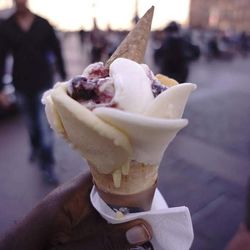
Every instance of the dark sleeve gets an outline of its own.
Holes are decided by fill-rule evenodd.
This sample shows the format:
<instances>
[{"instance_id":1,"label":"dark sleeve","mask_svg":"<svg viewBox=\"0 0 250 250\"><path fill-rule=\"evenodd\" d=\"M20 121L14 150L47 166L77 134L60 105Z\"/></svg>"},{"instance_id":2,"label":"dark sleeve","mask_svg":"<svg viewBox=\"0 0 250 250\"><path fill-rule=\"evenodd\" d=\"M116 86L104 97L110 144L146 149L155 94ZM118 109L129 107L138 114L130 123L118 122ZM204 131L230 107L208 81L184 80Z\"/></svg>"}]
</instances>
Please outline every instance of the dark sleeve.
<instances>
[{"instance_id":1,"label":"dark sleeve","mask_svg":"<svg viewBox=\"0 0 250 250\"><path fill-rule=\"evenodd\" d=\"M65 66L64 61L62 54L61 46L60 42L57 37L53 28L50 24L48 24L49 34L49 45L56 58L57 65L59 73L62 79L65 80L66 76Z\"/></svg>"},{"instance_id":2,"label":"dark sleeve","mask_svg":"<svg viewBox=\"0 0 250 250\"><path fill-rule=\"evenodd\" d=\"M4 25L2 22L0 25L0 90L1 92L4 86L3 82L3 78L5 71L5 61L7 54L8 50L7 41L6 43L6 38L4 30Z\"/></svg>"}]
</instances>

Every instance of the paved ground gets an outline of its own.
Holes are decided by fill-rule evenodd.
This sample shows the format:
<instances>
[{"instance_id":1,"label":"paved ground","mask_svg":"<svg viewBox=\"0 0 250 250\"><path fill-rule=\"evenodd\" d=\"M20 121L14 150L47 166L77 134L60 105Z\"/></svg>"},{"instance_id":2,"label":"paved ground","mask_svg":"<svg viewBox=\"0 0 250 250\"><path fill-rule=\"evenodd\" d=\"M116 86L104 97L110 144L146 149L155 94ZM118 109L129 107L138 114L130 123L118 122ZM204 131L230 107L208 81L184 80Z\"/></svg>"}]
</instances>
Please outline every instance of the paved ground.
<instances>
[{"instance_id":1,"label":"paved ground","mask_svg":"<svg viewBox=\"0 0 250 250\"><path fill-rule=\"evenodd\" d=\"M249 76L250 61L239 58L231 62L219 62L207 63L202 60L192 66L192 71L189 81L197 83L198 89L191 97L184 115L190 122L188 127L183 130L169 147L163 159L160 171L159 187L170 206L176 206L185 205L189 207L194 225L195 237L192 250L219 250L223 249L236 230L244 215L244 205L245 187L247 179L250 174L250 118L249 114L250 106L250 87ZM24 216L52 187L45 185L37 167L27 163L28 147L25 129L22 120L17 116L0 122L0 136L1 140L0 149L0 233L4 232L14 223ZM60 139L56 138L55 153L57 161L56 170L62 183L82 171L86 171L86 166L78 154L74 152ZM88 47L82 49L74 36L68 36L64 41L65 54L70 75L81 73L83 67L88 63L83 55L85 55Z\"/></svg>"}]
</instances>

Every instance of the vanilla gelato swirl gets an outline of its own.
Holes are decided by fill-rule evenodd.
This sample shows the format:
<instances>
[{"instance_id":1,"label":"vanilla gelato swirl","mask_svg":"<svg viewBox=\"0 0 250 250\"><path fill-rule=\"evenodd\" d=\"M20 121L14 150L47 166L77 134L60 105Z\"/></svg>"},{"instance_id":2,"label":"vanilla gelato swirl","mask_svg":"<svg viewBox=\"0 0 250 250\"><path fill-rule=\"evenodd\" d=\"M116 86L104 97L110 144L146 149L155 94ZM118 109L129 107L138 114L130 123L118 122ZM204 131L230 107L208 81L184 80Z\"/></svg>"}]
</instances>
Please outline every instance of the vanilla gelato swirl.
<instances>
[{"instance_id":1,"label":"vanilla gelato swirl","mask_svg":"<svg viewBox=\"0 0 250 250\"><path fill-rule=\"evenodd\" d=\"M151 85L152 83L146 74L144 70L141 65L131 60L122 58L117 58L110 66L110 75L113 79L115 89L115 93L113 101L118 104L118 108L128 112L140 113L144 112L148 104L153 101L154 97L152 91Z\"/></svg>"}]
</instances>

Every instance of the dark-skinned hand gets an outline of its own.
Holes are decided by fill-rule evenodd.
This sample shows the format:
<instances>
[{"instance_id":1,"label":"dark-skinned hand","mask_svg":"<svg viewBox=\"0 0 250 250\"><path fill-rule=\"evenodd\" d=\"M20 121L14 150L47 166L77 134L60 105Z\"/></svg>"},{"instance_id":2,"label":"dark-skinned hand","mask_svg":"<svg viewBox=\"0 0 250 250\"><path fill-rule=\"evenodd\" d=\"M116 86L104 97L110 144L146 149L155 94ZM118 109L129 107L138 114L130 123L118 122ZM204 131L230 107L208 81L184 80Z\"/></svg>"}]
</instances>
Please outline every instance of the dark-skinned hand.
<instances>
[{"instance_id":1,"label":"dark-skinned hand","mask_svg":"<svg viewBox=\"0 0 250 250\"><path fill-rule=\"evenodd\" d=\"M89 173L78 176L69 182L57 188L48 195L14 228L4 236L0 242L0 250L45 250L49 249L68 250L127 250L134 246L138 246L150 240L151 238L151 228L144 220L136 220L122 224L114 225L108 224L96 211L92 206L89 197L92 186L92 179Z\"/></svg>"}]
</instances>

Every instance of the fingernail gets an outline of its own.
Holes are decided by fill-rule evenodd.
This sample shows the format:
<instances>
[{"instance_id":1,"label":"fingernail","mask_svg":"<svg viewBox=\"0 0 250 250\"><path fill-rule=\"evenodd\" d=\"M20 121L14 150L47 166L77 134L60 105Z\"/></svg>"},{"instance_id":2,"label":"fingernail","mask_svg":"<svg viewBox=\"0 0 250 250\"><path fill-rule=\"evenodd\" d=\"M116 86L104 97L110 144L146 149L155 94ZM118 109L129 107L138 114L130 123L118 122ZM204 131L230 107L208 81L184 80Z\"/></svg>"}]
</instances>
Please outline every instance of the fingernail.
<instances>
[{"instance_id":1,"label":"fingernail","mask_svg":"<svg viewBox=\"0 0 250 250\"><path fill-rule=\"evenodd\" d=\"M129 229L126 233L126 237L129 243L132 244L141 244L146 242L150 240L151 238L151 236L145 225L141 224L139 225L138 225Z\"/></svg>"}]
</instances>

